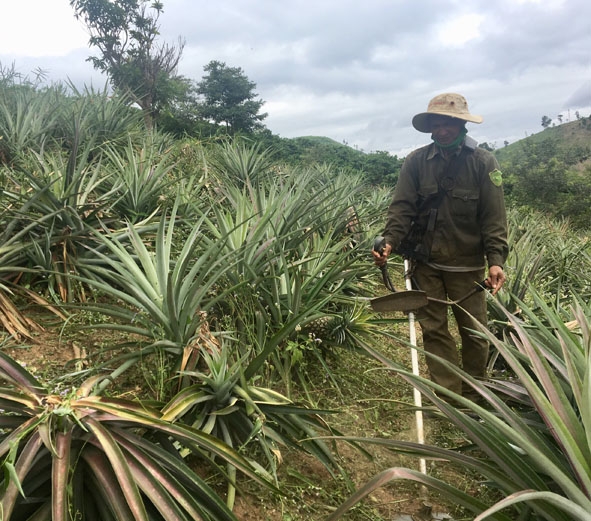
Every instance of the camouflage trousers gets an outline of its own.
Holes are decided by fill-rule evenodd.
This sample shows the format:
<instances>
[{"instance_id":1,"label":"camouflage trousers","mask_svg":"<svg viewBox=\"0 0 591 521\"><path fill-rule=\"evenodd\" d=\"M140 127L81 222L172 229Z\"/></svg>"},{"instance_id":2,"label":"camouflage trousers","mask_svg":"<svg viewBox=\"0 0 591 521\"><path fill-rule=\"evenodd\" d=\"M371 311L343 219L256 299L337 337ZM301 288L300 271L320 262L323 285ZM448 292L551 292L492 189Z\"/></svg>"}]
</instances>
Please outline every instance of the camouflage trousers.
<instances>
[{"instance_id":1,"label":"camouflage trousers","mask_svg":"<svg viewBox=\"0 0 591 521\"><path fill-rule=\"evenodd\" d=\"M475 336L472 330L478 330L475 320L483 324L487 323L486 297L484 292L478 292L456 306L452 306L431 302L418 310L417 315L422 333L424 350L436 355L453 364L462 367L465 372L477 378L485 377L489 351L489 342L485 339ZM438 270L423 264L417 264L414 273L414 279L419 289L426 292L428 296L442 300L457 300L474 288L474 284L484 279L484 269L467 272L453 272ZM462 380L440 362L427 355L427 364L432 381L458 394L462 394ZM449 329L450 310L455 318L461 342L461 351L457 346L456 341ZM470 396L469 388L465 388L463 394Z\"/></svg>"}]
</instances>

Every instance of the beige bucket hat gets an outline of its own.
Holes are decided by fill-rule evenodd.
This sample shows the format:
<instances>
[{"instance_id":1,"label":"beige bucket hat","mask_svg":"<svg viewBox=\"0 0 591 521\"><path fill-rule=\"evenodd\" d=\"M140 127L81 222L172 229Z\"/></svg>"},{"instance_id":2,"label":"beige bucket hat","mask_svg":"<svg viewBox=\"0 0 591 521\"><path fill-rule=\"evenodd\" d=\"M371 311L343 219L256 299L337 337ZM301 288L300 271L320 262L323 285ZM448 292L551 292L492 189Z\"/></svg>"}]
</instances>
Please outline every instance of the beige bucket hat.
<instances>
[{"instance_id":1,"label":"beige bucket hat","mask_svg":"<svg viewBox=\"0 0 591 521\"><path fill-rule=\"evenodd\" d=\"M421 132L427 133L431 132L429 120L429 115L441 115L456 118L464 121L476 123L481 123L483 120L482 116L470 114L468 108L467 100L462 95L455 93L445 93L434 97L430 101L426 112L420 113L413 117L412 122L414 128Z\"/></svg>"}]
</instances>

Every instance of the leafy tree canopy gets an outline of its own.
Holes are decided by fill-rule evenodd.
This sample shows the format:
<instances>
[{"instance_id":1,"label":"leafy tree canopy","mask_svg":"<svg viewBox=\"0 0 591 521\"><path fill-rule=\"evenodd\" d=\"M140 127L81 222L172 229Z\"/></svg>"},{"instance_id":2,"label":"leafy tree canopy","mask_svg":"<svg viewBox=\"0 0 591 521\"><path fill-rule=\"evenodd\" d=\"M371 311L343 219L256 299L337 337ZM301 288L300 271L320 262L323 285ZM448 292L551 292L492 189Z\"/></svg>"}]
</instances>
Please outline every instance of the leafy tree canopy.
<instances>
[{"instance_id":1,"label":"leafy tree canopy","mask_svg":"<svg viewBox=\"0 0 591 521\"><path fill-rule=\"evenodd\" d=\"M200 103L199 112L202 117L219 125L226 125L229 134L235 134L239 132L250 133L263 127L261 122L267 117L267 113L258 114L265 101L256 98L258 93L254 92L256 84L248 79L241 67L229 67L223 62L213 60L204 67L206 74L197 86L197 92L204 100Z\"/></svg>"},{"instance_id":2,"label":"leafy tree canopy","mask_svg":"<svg viewBox=\"0 0 591 521\"><path fill-rule=\"evenodd\" d=\"M70 0L70 4L74 9L76 18L83 21L90 34L89 44L99 49L101 57L94 56L89 58L95 68L107 74L115 89L129 96L131 100L139 105L144 112L146 124L150 128L161 110L174 100L186 96L190 87L190 82L176 73L185 43L180 39L177 45L157 45L158 29L158 19L163 10L163 4L157 1L150 3L146 0Z\"/></svg>"}]
</instances>

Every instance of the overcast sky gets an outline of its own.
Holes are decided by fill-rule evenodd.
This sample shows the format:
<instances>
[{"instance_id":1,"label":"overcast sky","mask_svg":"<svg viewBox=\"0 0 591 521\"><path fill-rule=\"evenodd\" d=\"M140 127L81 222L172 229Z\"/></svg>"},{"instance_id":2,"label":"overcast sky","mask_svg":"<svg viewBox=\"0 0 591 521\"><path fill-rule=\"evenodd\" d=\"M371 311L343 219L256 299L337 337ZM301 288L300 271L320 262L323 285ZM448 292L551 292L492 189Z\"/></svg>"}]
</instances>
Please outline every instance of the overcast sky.
<instances>
[{"instance_id":1,"label":"overcast sky","mask_svg":"<svg viewBox=\"0 0 591 521\"><path fill-rule=\"evenodd\" d=\"M545 115L558 122L557 116L562 113L563 121L591 115L591 2L585 0L205 0L163 0L164 12L160 18L162 42L175 43L180 36L187 41L178 73L198 81L204 76L203 67L212 60L220 60L232 67L241 67L249 79L257 84L256 93L265 101L266 127L283 137L323 135L366 151L385 150L400 156L430 140L428 135L416 132L409 123L414 114L425 111L430 98L441 92L458 92L466 95L471 113L484 116L482 125L468 124L470 134L478 141L502 147L505 141L512 142L542 130L541 119ZM89 49L84 25L75 20L68 0L0 0L3 9L0 24L0 61L4 67L14 64L19 72L30 75L38 67L48 72L51 79L104 86L105 80L84 60L97 51Z\"/></svg>"}]
</instances>

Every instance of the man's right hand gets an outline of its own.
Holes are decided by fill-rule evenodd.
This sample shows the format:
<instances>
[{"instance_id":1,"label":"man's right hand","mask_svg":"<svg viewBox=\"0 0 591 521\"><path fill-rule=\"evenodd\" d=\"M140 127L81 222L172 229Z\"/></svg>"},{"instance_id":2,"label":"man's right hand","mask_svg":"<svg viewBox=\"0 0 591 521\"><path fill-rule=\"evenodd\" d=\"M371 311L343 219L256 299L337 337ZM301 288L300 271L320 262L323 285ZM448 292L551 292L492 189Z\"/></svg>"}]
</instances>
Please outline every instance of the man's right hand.
<instances>
[{"instance_id":1,"label":"man's right hand","mask_svg":"<svg viewBox=\"0 0 591 521\"><path fill-rule=\"evenodd\" d=\"M386 244L380 253L376 250L372 250L372 254L374 257L374 261L376 265L380 267L386 264L388 257L392 251L392 247L390 244Z\"/></svg>"}]
</instances>

